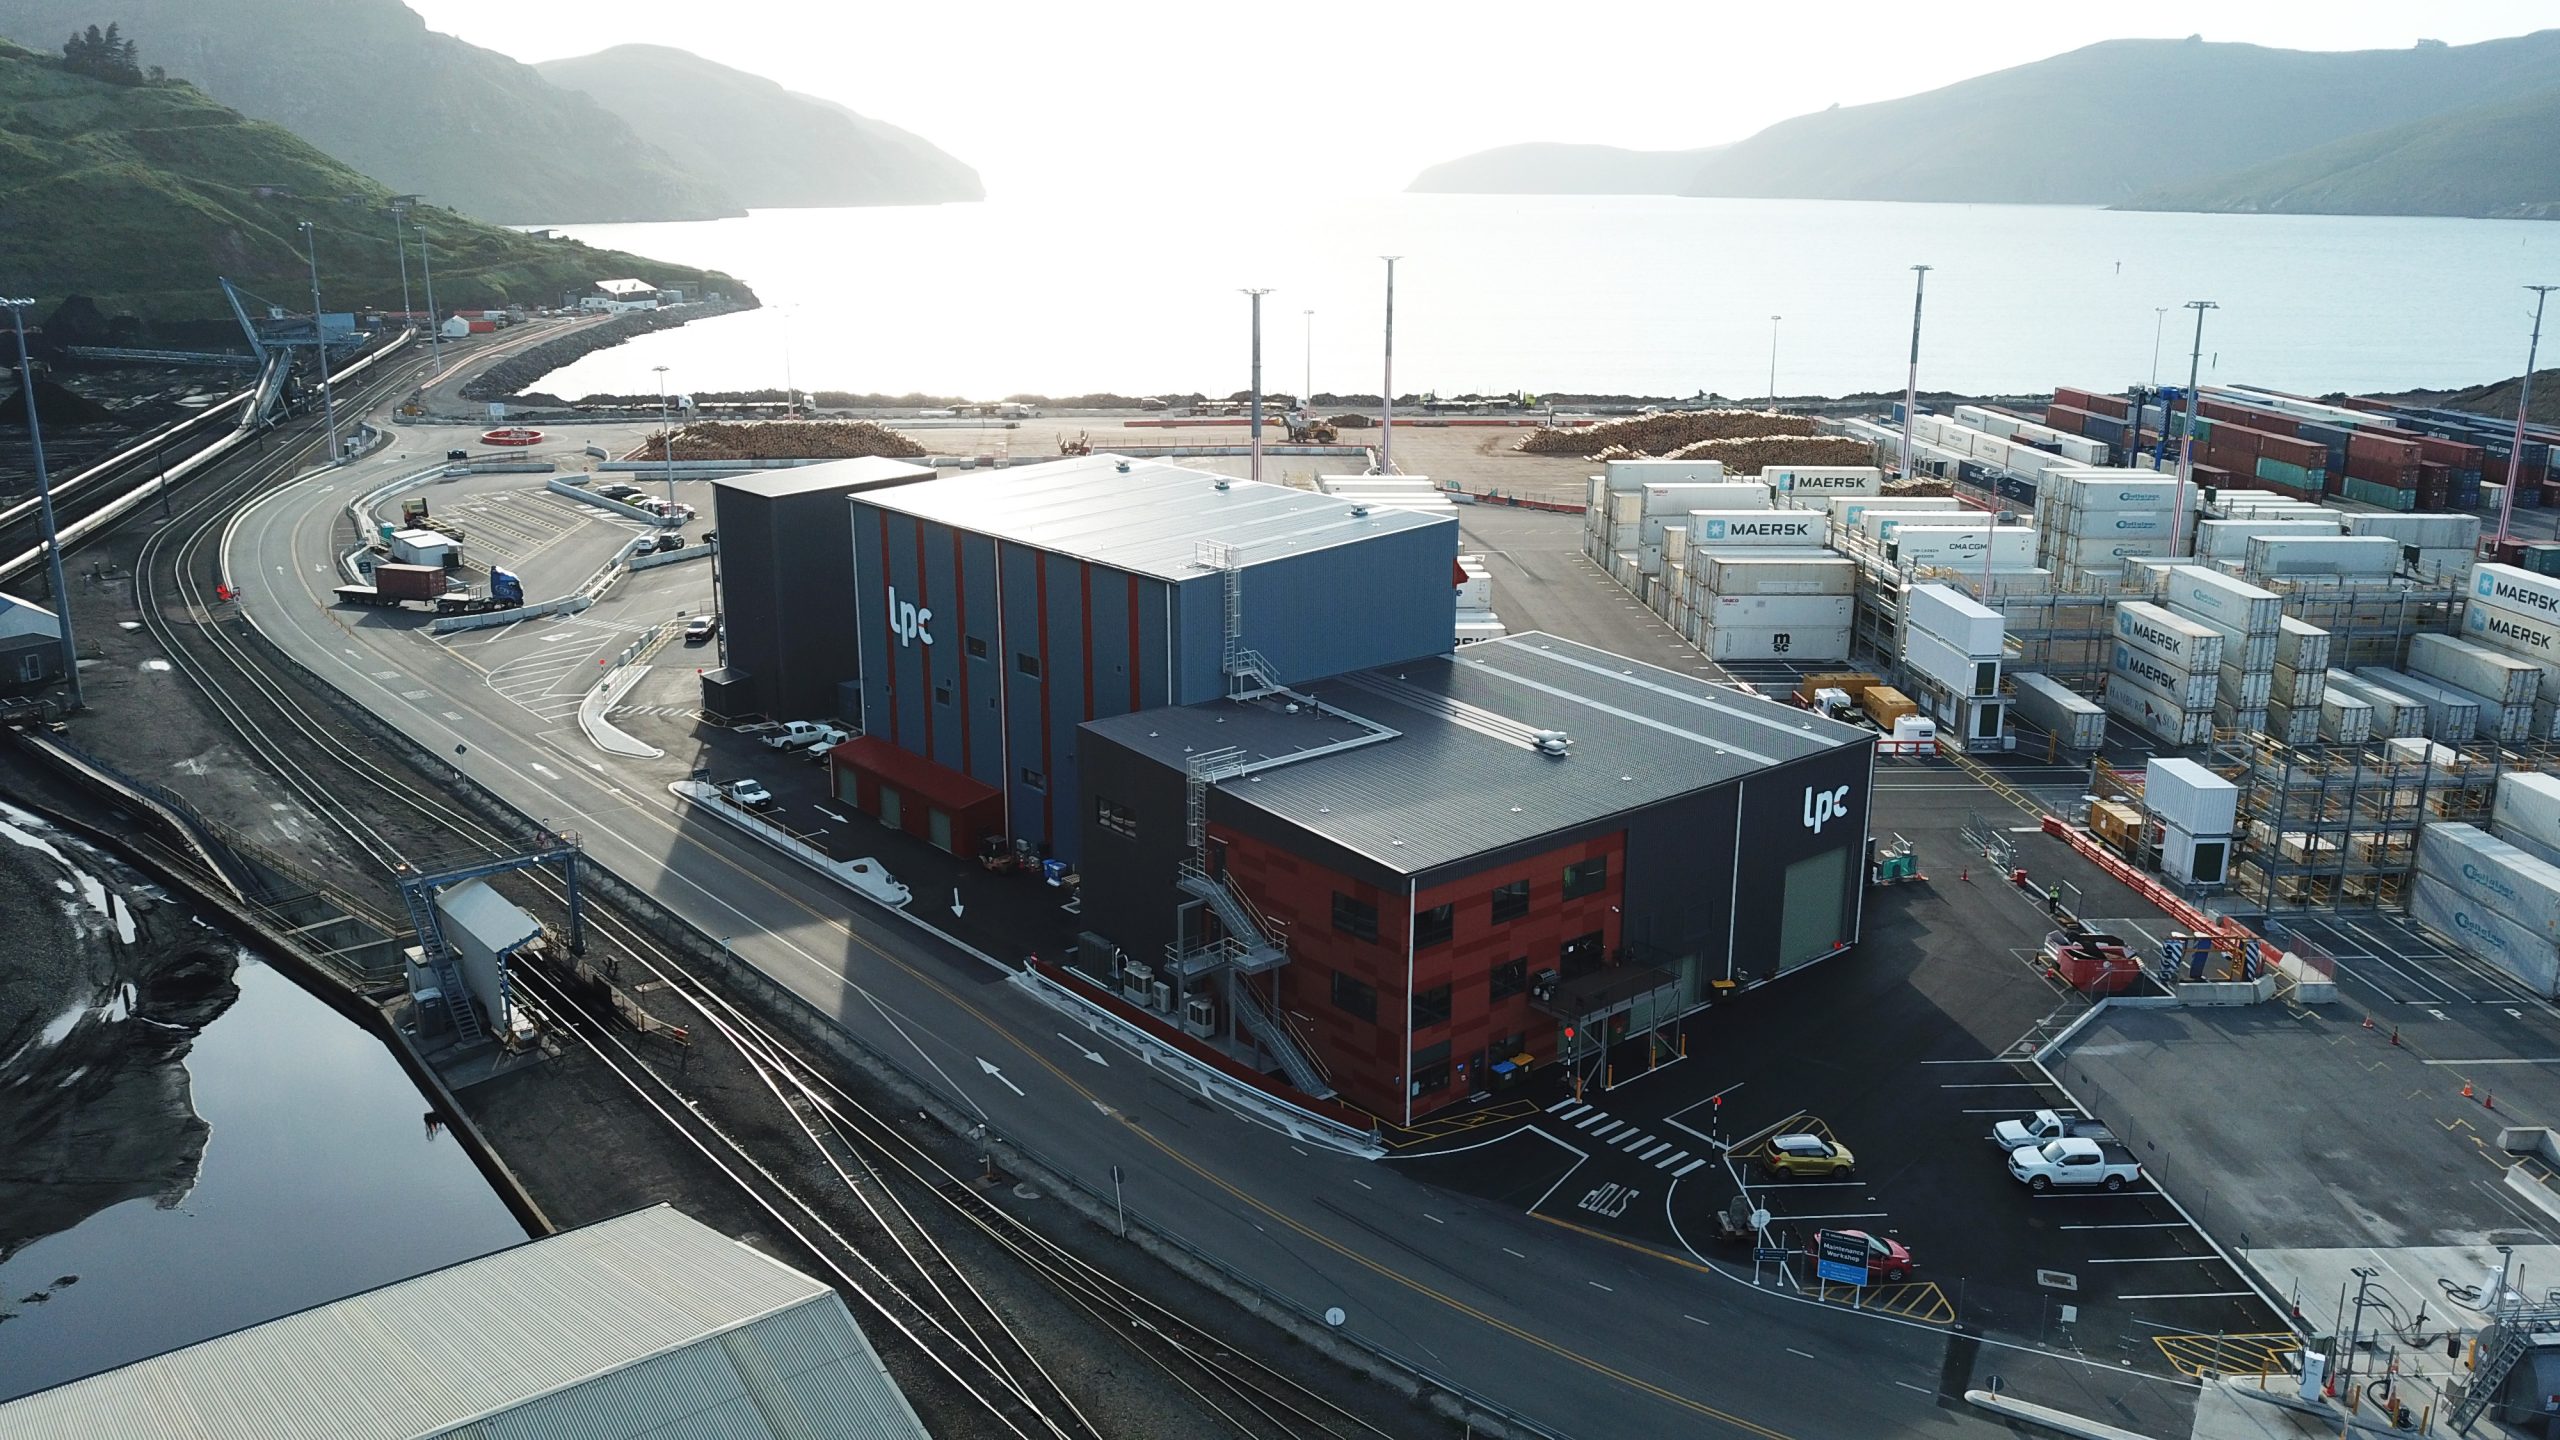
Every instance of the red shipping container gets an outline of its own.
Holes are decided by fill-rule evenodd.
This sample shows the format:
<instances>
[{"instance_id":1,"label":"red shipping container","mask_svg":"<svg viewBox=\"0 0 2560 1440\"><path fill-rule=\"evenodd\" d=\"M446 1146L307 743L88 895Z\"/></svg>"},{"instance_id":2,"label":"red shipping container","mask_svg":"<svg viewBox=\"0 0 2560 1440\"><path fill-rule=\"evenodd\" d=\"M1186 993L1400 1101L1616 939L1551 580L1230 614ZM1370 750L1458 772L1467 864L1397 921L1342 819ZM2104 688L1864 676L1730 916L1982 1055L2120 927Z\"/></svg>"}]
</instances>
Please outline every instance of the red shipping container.
<instances>
[{"instance_id":1,"label":"red shipping container","mask_svg":"<svg viewBox=\"0 0 2560 1440\"><path fill-rule=\"evenodd\" d=\"M2481 446L2430 436L2420 436L2418 440L2422 461L2438 463L2454 469L2484 469L2486 462L2486 450Z\"/></svg>"},{"instance_id":2,"label":"red shipping container","mask_svg":"<svg viewBox=\"0 0 2560 1440\"><path fill-rule=\"evenodd\" d=\"M2048 427L2069 434L2083 434L2080 418L2085 412L2077 407L2066 405L2058 400L2045 409L2042 423Z\"/></svg>"},{"instance_id":3,"label":"red shipping container","mask_svg":"<svg viewBox=\"0 0 2560 1440\"><path fill-rule=\"evenodd\" d=\"M2125 419L2128 413L2128 402L2121 397L2069 387L2057 386L2052 402L2056 405L2108 416L2120 420Z\"/></svg>"},{"instance_id":4,"label":"red shipping container","mask_svg":"<svg viewBox=\"0 0 2560 1440\"><path fill-rule=\"evenodd\" d=\"M2349 477L2398 489L2414 489L2421 479L2421 466L2386 464L2367 456L2359 456L2351 450L2344 467L2344 473Z\"/></svg>"},{"instance_id":5,"label":"red shipping container","mask_svg":"<svg viewBox=\"0 0 2560 1440\"><path fill-rule=\"evenodd\" d=\"M2346 449L2349 460L2363 459L2379 467L2392 468L2416 466L2423 457L2420 446L2414 438L2404 438L2361 429L2350 433Z\"/></svg>"}]
</instances>

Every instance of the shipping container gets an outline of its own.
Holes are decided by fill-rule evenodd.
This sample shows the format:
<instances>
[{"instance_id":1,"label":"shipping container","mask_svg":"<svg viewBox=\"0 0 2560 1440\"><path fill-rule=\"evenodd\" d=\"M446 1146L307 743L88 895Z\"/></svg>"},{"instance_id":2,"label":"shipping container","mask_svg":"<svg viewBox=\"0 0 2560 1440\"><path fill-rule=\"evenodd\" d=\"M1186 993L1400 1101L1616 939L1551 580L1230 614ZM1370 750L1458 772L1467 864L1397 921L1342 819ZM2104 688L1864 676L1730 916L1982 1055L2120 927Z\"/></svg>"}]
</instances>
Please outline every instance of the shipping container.
<instances>
[{"instance_id":1,"label":"shipping container","mask_svg":"<svg viewBox=\"0 0 2560 1440\"><path fill-rule=\"evenodd\" d=\"M2167 663L2168 667L2183 672L2212 671L2223 665L2226 637L2219 631L2144 601L2127 601L2117 606L2115 629L2118 639Z\"/></svg>"},{"instance_id":2,"label":"shipping container","mask_svg":"<svg viewBox=\"0 0 2560 1440\"><path fill-rule=\"evenodd\" d=\"M1772 629L1746 628L1730 629L1702 624L1699 643L1714 660L1788 660L1831 664L1848 659L1851 629L1845 625L1827 628Z\"/></svg>"},{"instance_id":3,"label":"shipping container","mask_svg":"<svg viewBox=\"0 0 2560 1440\"><path fill-rule=\"evenodd\" d=\"M1887 552L1894 563L1902 567L1935 566L1971 571L1984 566L1986 547L1989 552L1989 566L1995 570L2032 566L2036 560L2033 530L2015 525L1988 530L1979 526L1961 529L1913 524L1897 530Z\"/></svg>"},{"instance_id":4,"label":"shipping container","mask_svg":"<svg viewBox=\"0 0 2560 1440\"><path fill-rule=\"evenodd\" d=\"M1933 681L1939 687L1959 697L1994 697L2000 694L2001 663L1997 660L1967 656L1939 638L1922 631L1906 630L1901 638L1901 661L1906 668Z\"/></svg>"},{"instance_id":5,"label":"shipping container","mask_svg":"<svg viewBox=\"0 0 2560 1440\"><path fill-rule=\"evenodd\" d=\"M403 600L433 600L444 595L450 587L450 578L442 565L378 562L371 567L370 582L381 597Z\"/></svg>"},{"instance_id":6,"label":"shipping container","mask_svg":"<svg viewBox=\"0 0 2560 1440\"><path fill-rule=\"evenodd\" d=\"M2479 644L2442 634L2422 633L2411 638L2406 668L2419 675L2478 694L2502 706L2529 705L2539 696L2540 667Z\"/></svg>"},{"instance_id":7,"label":"shipping container","mask_svg":"<svg viewBox=\"0 0 2560 1440\"><path fill-rule=\"evenodd\" d=\"M1605 462L1604 478L1608 489L1614 492L1637 492L1649 483L1717 483L1727 479L1722 461L1648 459L1613 459Z\"/></svg>"},{"instance_id":8,"label":"shipping container","mask_svg":"<svg viewBox=\"0 0 2560 1440\"><path fill-rule=\"evenodd\" d=\"M2225 668L2217 671L2216 705L2237 710L2263 710L2273 699L2274 671L2249 672Z\"/></svg>"},{"instance_id":9,"label":"shipping container","mask_svg":"<svg viewBox=\"0 0 2560 1440\"><path fill-rule=\"evenodd\" d=\"M1999 658L2003 653L2004 621L2000 613L1984 606L1959 591L1942 584L1911 585L1904 594L1905 623L1947 642L1954 649L1971 658Z\"/></svg>"},{"instance_id":10,"label":"shipping container","mask_svg":"<svg viewBox=\"0 0 2560 1440\"><path fill-rule=\"evenodd\" d=\"M2516 566L2492 563L2479 563L2472 567L2469 592L2474 602L2485 601L2528 615L2560 620L2560 577L2539 575Z\"/></svg>"},{"instance_id":11,"label":"shipping container","mask_svg":"<svg viewBox=\"0 0 2560 1440\"><path fill-rule=\"evenodd\" d=\"M2269 674L2268 703L2306 709L2316 708L2326 690L2326 669L2298 669L2279 663Z\"/></svg>"},{"instance_id":12,"label":"shipping container","mask_svg":"<svg viewBox=\"0 0 2560 1440\"><path fill-rule=\"evenodd\" d=\"M2300 518L2205 519L2194 527L2195 554L2204 559L2238 561L2244 557L2247 539L2261 535L2309 536L2331 536L2343 533L2336 517L2306 515Z\"/></svg>"},{"instance_id":13,"label":"shipping container","mask_svg":"<svg viewBox=\"0 0 2560 1440\"><path fill-rule=\"evenodd\" d=\"M2320 737L2331 744L2364 744L2375 736L2375 708L2365 700L2331 689L2325 689L2320 705Z\"/></svg>"},{"instance_id":14,"label":"shipping container","mask_svg":"<svg viewBox=\"0 0 2560 1440\"><path fill-rule=\"evenodd\" d=\"M2370 735L2375 739L2424 738L2429 732L2432 717L2423 702L2389 686L2377 684L2351 672L2334 669L2327 674L2327 696L2356 699L2371 709Z\"/></svg>"},{"instance_id":15,"label":"shipping container","mask_svg":"<svg viewBox=\"0 0 2560 1440\"><path fill-rule=\"evenodd\" d=\"M2516 922L2530 933L2549 939L2560 935L2560 869L2472 824L2435 821L2420 828L2416 871L2467 900Z\"/></svg>"},{"instance_id":16,"label":"shipping container","mask_svg":"<svg viewBox=\"0 0 2560 1440\"><path fill-rule=\"evenodd\" d=\"M1828 536L1823 515L1809 511L1727 511L1694 511L1687 517L1690 547L1819 547Z\"/></svg>"},{"instance_id":17,"label":"shipping container","mask_svg":"<svg viewBox=\"0 0 2560 1440\"><path fill-rule=\"evenodd\" d=\"M2272 635L2277 629L2282 612L2281 599L2275 593L2202 567L2182 566L2169 571L2165 604L2174 612L2208 623L2227 634Z\"/></svg>"},{"instance_id":18,"label":"shipping container","mask_svg":"<svg viewBox=\"0 0 2560 1440\"><path fill-rule=\"evenodd\" d=\"M2086 467L2067 467L2048 471L2039 487L2038 505L2086 513L2155 512L2167 515L2174 507L2179 489L2177 482L2146 470Z\"/></svg>"},{"instance_id":19,"label":"shipping container","mask_svg":"<svg viewBox=\"0 0 2560 1440\"><path fill-rule=\"evenodd\" d=\"M1642 514L1648 517L1667 517L1675 522L1692 511L1766 510L1773 507L1768 486L1756 482L1646 484L1640 492L1643 497Z\"/></svg>"},{"instance_id":20,"label":"shipping container","mask_svg":"<svg viewBox=\"0 0 2560 1440\"><path fill-rule=\"evenodd\" d=\"M2238 790L2235 784L2194 761L2176 758L2155 758L2147 762L2143 806L2165 823L2199 836L2222 836L2234 833Z\"/></svg>"},{"instance_id":21,"label":"shipping container","mask_svg":"<svg viewBox=\"0 0 2560 1440\"><path fill-rule=\"evenodd\" d=\"M2048 565L2084 568L2114 569L2122 560L2139 557L2173 558L2171 539L2165 534L2147 538L2104 536L2088 538L2048 534L2040 537L2038 557Z\"/></svg>"},{"instance_id":22,"label":"shipping container","mask_svg":"<svg viewBox=\"0 0 2560 1440\"><path fill-rule=\"evenodd\" d=\"M2458 950L2511 976L2535 994L2547 998L2560 997L2560 951L2556 951L2550 939L2472 899L2421 872L2410 888L2412 916Z\"/></svg>"},{"instance_id":23,"label":"shipping container","mask_svg":"<svg viewBox=\"0 0 2560 1440\"><path fill-rule=\"evenodd\" d=\"M1683 562L1687 554L1688 530L1686 524L1665 526L1661 536L1661 545L1666 561L1675 564Z\"/></svg>"},{"instance_id":24,"label":"shipping container","mask_svg":"<svg viewBox=\"0 0 2560 1440\"><path fill-rule=\"evenodd\" d=\"M2205 887L2218 887L2226 882L2233 844L2230 836L2199 837L2174 826L2164 826L2161 845L2161 871L2167 876L2182 883Z\"/></svg>"},{"instance_id":25,"label":"shipping container","mask_svg":"<svg viewBox=\"0 0 2560 1440\"><path fill-rule=\"evenodd\" d=\"M2242 569L2253 578L2337 577L2387 579L2398 573L2402 558L2400 543L2385 537L2304 537L2258 536L2248 541Z\"/></svg>"},{"instance_id":26,"label":"shipping container","mask_svg":"<svg viewBox=\"0 0 2560 1440\"><path fill-rule=\"evenodd\" d=\"M2415 486L2403 489L2350 474L2343 481L2341 492L2347 499L2400 512L2414 512L2420 504L2421 494Z\"/></svg>"},{"instance_id":27,"label":"shipping container","mask_svg":"<svg viewBox=\"0 0 2560 1440\"><path fill-rule=\"evenodd\" d=\"M1715 597L1711 608L1701 607L1709 623L1719 628L1768 629L1846 627L1852 623L1854 599L1848 595L1736 595Z\"/></svg>"},{"instance_id":28,"label":"shipping container","mask_svg":"<svg viewBox=\"0 0 2560 1440\"><path fill-rule=\"evenodd\" d=\"M2266 709L2267 720L2265 733L2286 744L2301 746L2322 743L2323 712L2319 704L2297 707L2271 702Z\"/></svg>"},{"instance_id":29,"label":"shipping container","mask_svg":"<svg viewBox=\"0 0 2560 1440\"><path fill-rule=\"evenodd\" d=\"M1857 568L1853 561L1818 551L1772 550L1757 553L1695 549L1693 567L1707 595L1853 595Z\"/></svg>"},{"instance_id":30,"label":"shipping container","mask_svg":"<svg viewBox=\"0 0 2560 1440\"><path fill-rule=\"evenodd\" d=\"M2172 747L2201 744L2210 739L2214 717L2210 708L2198 709L2183 706L2123 675L2110 676L2101 702L2109 713Z\"/></svg>"},{"instance_id":31,"label":"shipping container","mask_svg":"<svg viewBox=\"0 0 2560 1440\"><path fill-rule=\"evenodd\" d=\"M2427 718L2423 731L2425 737L2442 743L2460 745L2478 737L2481 708L2476 701L2462 698L2443 686L2399 671L2369 667L2353 671L2357 679L2393 691L2426 709ZM2410 732L2405 724L2394 724L2395 737L2409 738Z\"/></svg>"},{"instance_id":32,"label":"shipping container","mask_svg":"<svg viewBox=\"0 0 2560 1440\"><path fill-rule=\"evenodd\" d=\"M1806 466L1785 465L1764 467L1760 479L1779 494L1792 496L1800 500L1833 496L1874 496L1880 492L1883 470L1873 467Z\"/></svg>"},{"instance_id":33,"label":"shipping container","mask_svg":"<svg viewBox=\"0 0 2560 1440\"><path fill-rule=\"evenodd\" d=\"M1909 496L1891 495L1869 497L1831 497L1825 502L1835 529L1859 528L1863 517L1869 510L1959 512L1966 507L1954 496Z\"/></svg>"},{"instance_id":34,"label":"shipping container","mask_svg":"<svg viewBox=\"0 0 2560 1440\"><path fill-rule=\"evenodd\" d=\"M2477 516L2442 514L2414 515L2349 514L2343 517L2345 531L2350 534L2388 537L2407 547L2424 551L2434 549L2477 550L2482 528Z\"/></svg>"},{"instance_id":35,"label":"shipping container","mask_svg":"<svg viewBox=\"0 0 2560 1440\"><path fill-rule=\"evenodd\" d=\"M2331 639L2329 632L2292 616L2282 616L2279 621L2276 658L2279 664L2297 670L2314 672L2325 671L2329 666Z\"/></svg>"},{"instance_id":36,"label":"shipping container","mask_svg":"<svg viewBox=\"0 0 2560 1440\"><path fill-rule=\"evenodd\" d=\"M2560 778L2546 772L2510 771L2497 776L2490 822L2492 833L2548 861L2560 854Z\"/></svg>"},{"instance_id":37,"label":"shipping container","mask_svg":"<svg viewBox=\"0 0 2560 1440\"><path fill-rule=\"evenodd\" d=\"M2220 671L2212 669L2190 671L2174 668L2170 663L2120 643L2110 648L2110 674L2112 678L2129 679L2162 696L2184 709L2208 709L2215 703Z\"/></svg>"},{"instance_id":38,"label":"shipping container","mask_svg":"<svg viewBox=\"0 0 2560 1440\"><path fill-rule=\"evenodd\" d=\"M2013 672L2008 676L2013 690L2013 707L2019 718L2055 737L2064 748L2095 751L2104 745L2106 714L2102 706L2045 675L2031 672Z\"/></svg>"}]
</instances>

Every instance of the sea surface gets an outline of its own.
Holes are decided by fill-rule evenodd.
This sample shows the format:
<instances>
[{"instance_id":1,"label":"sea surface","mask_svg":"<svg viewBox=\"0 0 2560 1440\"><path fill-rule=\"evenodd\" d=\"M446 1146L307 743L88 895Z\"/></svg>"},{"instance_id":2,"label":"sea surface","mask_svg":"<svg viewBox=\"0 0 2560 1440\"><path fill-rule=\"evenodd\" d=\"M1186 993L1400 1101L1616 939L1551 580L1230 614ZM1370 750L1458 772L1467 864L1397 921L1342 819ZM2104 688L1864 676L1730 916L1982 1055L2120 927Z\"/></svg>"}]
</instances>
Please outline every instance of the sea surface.
<instances>
[{"instance_id":1,"label":"sea surface","mask_svg":"<svg viewBox=\"0 0 2560 1440\"><path fill-rule=\"evenodd\" d=\"M1900 390L1909 360L1915 264L1928 264L1920 384L1975 393L2127 384L2185 376L2195 331L2187 300L2218 301L2203 329L2204 378L2320 392L2475 384L2521 372L2531 320L2523 284L2560 281L2560 223L2440 219L2123 213L2075 207L1605 197L1367 196L1288 195L1271 185L1222 203L1158 199L1136 165L1073 203L770 211L714 222L564 227L578 239L741 276L771 307L658 334L580 360L540 384L557 395L654 392L661 364L674 392L782 387L969 396L1241 390L1250 384L1249 287L1271 287L1263 303L1264 388L1282 392L1315 392L1377 393L1382 378L1385 254L1396 254L1395 384L1399 392L1769 393L1774 328L1778 394Z\"/></svg>"},{"instance_id":2,"label":"sea surface","mask_svg":"<svg viewBox=\"0 0 2560 1440\"><path fill-rule=\"evenodd\" d=\"M160 1195L122 1200L29 1244L0 1266L0 1399L10 1398L522 1242L526 1235L452 1136L427 1131L424 1098L382 1045L275 970L244 954L233 977L240 996L198 1033L183 1058L194 1111L210 1128L192 1179Z\"/></svg>"}]
</instances>

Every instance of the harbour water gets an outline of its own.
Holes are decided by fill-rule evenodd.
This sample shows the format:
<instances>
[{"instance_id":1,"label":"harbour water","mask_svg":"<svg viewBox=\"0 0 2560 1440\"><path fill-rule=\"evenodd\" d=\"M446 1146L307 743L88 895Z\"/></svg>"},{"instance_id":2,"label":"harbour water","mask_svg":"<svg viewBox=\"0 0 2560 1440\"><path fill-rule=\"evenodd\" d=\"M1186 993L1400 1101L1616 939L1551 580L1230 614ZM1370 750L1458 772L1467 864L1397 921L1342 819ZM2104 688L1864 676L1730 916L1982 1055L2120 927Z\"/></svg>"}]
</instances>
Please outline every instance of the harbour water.
<instances>
[{"instance_id":1,"label":"harbour water","mask_svg":"<svg viewBox=\"0 0 2560 1440\"><path fill-rule=\"evenodd\" d=\"M2193 331L2188 299L2217 300L2205 330L2205 377L2327 392L2483 383L2522 369L2530 314L2519 285L2560 278L2560 226L2528 221L2124 213L2089 208L1625 197L1285 196L1267 189L1220 203L1157 204L1139 178L1070 203L780 211L700 223L566 227L576 238L739 275L770 307L651 336L587 357L541 382L548 393L653 392L661 364L674 391L782 387L970 396L1242 389L1249 383L1246 286L1264 286L1265 387L1292 392L1306 383L1310 321L1314 390L1375 394L1381 372L1384 254L1399 255L1395 375L1399 391L1766 394L1776 333L1776 387L1788 395L1901 389L1908 357L1914 263L1929 263L1921 384L1979 393L2147 380L2184 375Z\"/></svg>"},{"instance_id":2,"label":"harbour water","mask_svg":"<svg viewBox=\"0 0 2560 1440\"><path fill-rule=\"evenodd\" d=\"M14 966L0 1000L0 1342L1 1400L519 1243L525 1235L456 1140L425 1125L426 1101L385 1047L273 968L204 927L138 877L15 809L0 810L0 929Z\"/></svg>"}]
</instances>

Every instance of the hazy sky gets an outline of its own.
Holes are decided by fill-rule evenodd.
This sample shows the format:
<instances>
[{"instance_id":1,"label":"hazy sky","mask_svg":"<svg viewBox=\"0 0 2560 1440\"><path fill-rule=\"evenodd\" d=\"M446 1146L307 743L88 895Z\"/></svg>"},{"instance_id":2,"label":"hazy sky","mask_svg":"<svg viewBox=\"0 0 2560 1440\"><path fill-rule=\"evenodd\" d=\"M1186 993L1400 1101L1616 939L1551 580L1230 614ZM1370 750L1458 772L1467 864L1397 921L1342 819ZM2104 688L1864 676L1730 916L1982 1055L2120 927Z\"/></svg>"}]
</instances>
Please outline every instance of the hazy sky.
<instances>
[{"instance_id":1,"label":"hazy sky","mask_svg":"<svg viewBox=\"0 0 2560 1440\"><path fill-rule=\"evenodd\" d=\"M1216 6L1192 0L891 5L806 0L408 0L432 27L531 62L638 41L678 46L913 129L978 167L993 192L1011 197L1068 191L1155 199L1188 189L1185 176L1212 166L1256 165L1281 191L1399 190L1421 166L1479 148L1527 140L1568 140L1664 149L1730 141L1799 112L1905 95L2118 36L2184 37L2304 48L2400 48L2426 37L2457 44L2560 25L2560 0L2467 0L2432 6L2401 0L2157 0L2147 5L2059 5L2001 0L1956 4L1597 0L1585 4L1315 0L1287 6Z\"/></svg>"}]
</instances>

